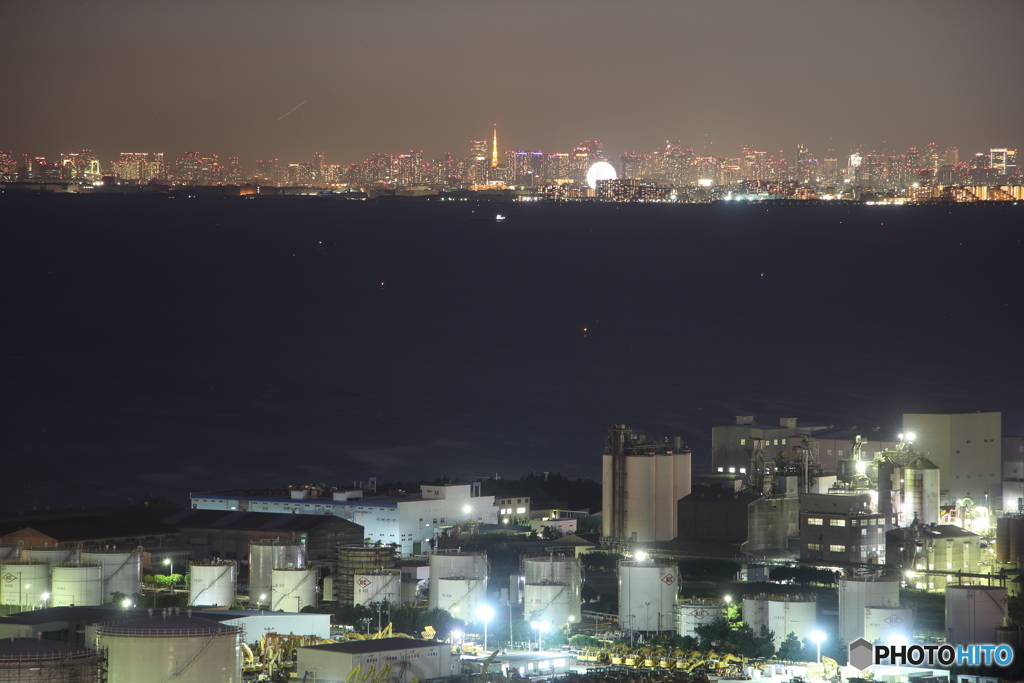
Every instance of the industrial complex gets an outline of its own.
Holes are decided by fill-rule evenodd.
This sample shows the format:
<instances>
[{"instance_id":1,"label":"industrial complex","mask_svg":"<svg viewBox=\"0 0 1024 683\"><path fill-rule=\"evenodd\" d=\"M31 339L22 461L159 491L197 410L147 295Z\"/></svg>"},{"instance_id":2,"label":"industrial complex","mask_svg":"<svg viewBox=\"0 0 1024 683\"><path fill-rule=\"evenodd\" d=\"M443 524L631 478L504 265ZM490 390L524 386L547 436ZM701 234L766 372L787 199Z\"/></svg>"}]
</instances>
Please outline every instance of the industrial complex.
<instances>
[{"instance_id":1,"label":"industrial complex","mask_svg":"<svg viewBox=\"0 0 1024 683\"><path fill-rule=\"evenodd\" d=\"M681 677L835 680L859 676L843 664L849 643L1021 643L1010 607L1024 584L1024 438L1002 434L999 412L951 415L904 415L904 431L889 438L786 418L765 425L746 415L714 430L710 469L694 471L691 452L679 437L652 439L621 423L610 427L602 454L601 509L569 510L564 502L531 499L528 493L491 495L481 481L423 485L418 493L377 494L376 479L356 479L351 487L312 485L193 494L187 508L35 512L0 518L0 681L91 681L128 682L286 680L392 683L478 677L545 678L641 668L675 681ZM422 618L410 634L391 629L399 613ZM729 632L760 638L748 653L731 641Z\"/></svg>"}]
</instances>

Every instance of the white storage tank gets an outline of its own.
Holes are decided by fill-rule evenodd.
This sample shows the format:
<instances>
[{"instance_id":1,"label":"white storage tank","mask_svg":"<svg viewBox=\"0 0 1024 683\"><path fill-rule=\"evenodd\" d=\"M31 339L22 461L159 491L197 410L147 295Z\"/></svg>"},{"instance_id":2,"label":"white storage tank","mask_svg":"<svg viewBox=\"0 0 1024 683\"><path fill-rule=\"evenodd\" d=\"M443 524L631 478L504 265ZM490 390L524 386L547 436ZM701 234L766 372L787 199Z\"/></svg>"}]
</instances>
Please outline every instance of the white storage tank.
<instances>
[{"instance_id":1,"label":"white storage tank","mask_svg":"<svg viewBox=\"0 0 1024 683\"><path fill-rule=\"evenodd\" d=\"M618 568L619 580L619 608L620 624L622 629L652 632L675 629L675 612L679 582L678 564L651 560L643 561L620 561Z\"/></svg>"},{"instance_id":2,"label":"white storage tank","mask_svg":"<svg viewBox=\"0 0 1024 683\"><path fill-rule=\"evenodd\" d=\"M72 606L96 606L104 604L103 599L103 566L98 563L69 562L56 565L52 568L51 579L51 605L55 607Z\"/></svg>"},{"instance_id":3,"label":"white storage tank","mask_svg":"<svg viewBox=\"0 0 1024 683\"><path fill-rule=\"evenodd\" d=\"M212 560L208 561L191 562L190 569L189 606L206 606L229 607L234 604L237 572L235 561Z\"/></svg>"},{"instance_id":4,"label":"white storage tank","mask_svg":"<svg viewBox=\"0 0 1024 683\"><path fill-rule=\"evenodd\" d=\"M757 635L764 625L773 632L773 641L777 647L785 640L789 633L794 633L801 641L817 628L816 595L779 595L759 594L744 596L742 612L743 619Z\"/></svg>"},{"instance_id":5,"label":"white storage tank","mask_svg":"<svg viewBox=\"0 0 1024 683\"><path fill-rule=\"evenodd\" d=\"M37 562L18 561L0 563L0 604L18 606L28 609L36 609L43 606L46 600L43 596L51 591L50 564L43 562Z\"/></svg>"},{"instance_id":6,"label":"white storage tank","mask_svg":"<svg viewBox=\"0 0 1024 683\"><path fill-rule=\"evenodd\" d=\"M57 564L76 561L78 558L78 553L76 549L49 547L34 547L30 548L26 547L21 550L19 556L19 560L27 562L45 562L49 564L51 568Z\"/></svg>"},{"instance_id":7,"label":"white storage tank","mask_svg":"<svg viewBox=\"0 0 1024 683\"><path fill-rule=\"evenodd\" d=\"M313 567L308 569L272 569L271 603L270 608L275 611L298 612L305 606L316 606L316 593L318 574L317 569Z\"/></svg>"},{"instance_id":8,"label":"white storage tank","mask_svg":"<svg viewBox=\"0 0 1024 683\"><path fill-rule=\"evenodd\" d=\"M926 525L939 523L940 479L940 469L933 463L925 457L919 457L908 464L904 469L904 495L901 513L902 517L901 526L910 526L916 517L919 522Z\"/></svg>"},{"instance_id":9,"label":"white storage tank","mask_svg":"<svg viewBox=\"0 0 1024 683\"><path fill-rule=\"evenodd\" d=\"M241 628L194 616L190 612L165 610L146 617L99 625L96 629L96 649L107 652L107 683L208 683L212 681L227 683L242 683L240 640Z\"/></svg>"},{"instance_id":10,"label":"white storage tank","mask_svg":"<svg viewBox=\"0 0 1024 683\"><path fill-rule=\"evenodd\" d=\"M899 581L875 579L871 577L851 577L839 579L839 639L844 646L864 636L864 609L869 606L899 606Z\"/></svg>"},{"instance_id":11,"label":"white storage tank","mask_svg":"<svg viewBox=\"0 0 1024 683\"><path fill-rule=\"evenodd\" d=\"M866 607L864 611L864 638L870 642L886 644L893 635L902 635L909 640L913 632L913 610L908 607L886 607Z\"/></svg>"},{"instance_id":12,"label":"white storage tank","mask_svg":"<svg viewBox=\"0 0 1024 683\"><path fill-rule=\"evenodd\" d=\"M99 563L103 565L104 603L109 603L114 592L132 595L140 592L142 573L140 551L109 550L82 550L80 557L82 562Z\"/></svg>"},{"instance_id":13,"label":"white storage tank","mask_svg":"<svg viewBox=\"0 0 1024 683\"><path fill-rule=\"evenodd\" d=\"M568 623L580 623L581 615L581 570L579 560L573 557L550 555L552 556L524 558L524 588L523 592L524 616L527 621L537 619L547 621L556 629Z\"/></svg>"},{"instance_id":14,"label":"white storage tank","mask_svg":"<svg viewBox=\"0 0 1024 683\"><path fill-rule=\"evenodd\" d=\"M100 658L94 651L55 641L32 638L0 638L0 683L87 683L96 680L97 666Z\"/></svg>"},{"instance_id":15,"label":"white storage tank","mask_svg":"<svg viewBox=\"0 0 1024 683\"><path fill-rule=\"evenodd\" d=\"M382 569L367 573L355 574L353 578L353 593L355 605L365 605L377 602L387 602L397 605L401 602L401 569Z\"/></svg>"},{"instance_id":16,"label":"white storage tank","mask_svg":"<svg viewBox=\"0 0 1024 683\"><path fill-rule=\"evenodd\" d=\"M946 643L955 644L994 643L995 628L1003 625L1006 606L1007 589L1003 588L976 586L955 585L946 587L945 596L945 611Z\"/></svg>"},{"instance_id":17,"label":"white storage tank","mask_svg":"<svg viewBox=\"0 0 1024 683\"><path fill-rule=\"evenodd\" d=\"M678 632L680 636L690 636L696 638L696 627L707 625L718 619L726 617L727 604L715 599L693 598L687 598L679 601L679 627Z\"/></svg>"},{"instance_id":18,"label":"white storage tank","mask_svg":"<svg viewBox=\"0 0 1024 683\"><path fill-rule=\"evenodd\" d=\"M446 610L458 618L470 622L477 620L476 614L478 607L486 602L486 581L482 579L445 578L438 580L437 595L431 594L430 605Z\"/></svg>"},{"instance_id":19,"label":"white storage tank","mask_svg":"<svg viewBox=\"0 0 1024 683\"><path fill-rule=\"evenodd\" d=\"M485 553L460 553L432 553L429 558L429 607L448 610L460 618L469 621L474 620L477 607L485 601L489 568Z\"/></svg>"},{"instance_id":20,"label":"white storage tank","mask_svg":"<svg viewBox=\"0 0 1024 683\"><path fill-rule=\"evenodd\" d=\"M307 558L305 547L300 545L266 544L250 544L249 567L250 571L249 584L250 607L268 607L270 603L272 584L272 570L277 569L307 569Z\"/></svg>"}]
</instances>

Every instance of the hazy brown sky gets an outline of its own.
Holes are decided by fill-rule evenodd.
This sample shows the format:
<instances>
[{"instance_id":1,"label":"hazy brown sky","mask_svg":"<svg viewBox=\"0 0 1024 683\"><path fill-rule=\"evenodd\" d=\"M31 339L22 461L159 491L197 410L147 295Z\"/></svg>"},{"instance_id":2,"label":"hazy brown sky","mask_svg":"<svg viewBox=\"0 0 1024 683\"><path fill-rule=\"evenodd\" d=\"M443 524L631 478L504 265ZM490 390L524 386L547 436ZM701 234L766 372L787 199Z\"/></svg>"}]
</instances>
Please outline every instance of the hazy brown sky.
<instances>
[{"instance_id":1,"label":"hazy brown sky","mask_svg":"<svg viewBox=\"0 0 1024 683\"><path fill-rule=\"evenodd\" d=\"M187 150L253 159L305 160L321 149L330 163L350 163L377 151L399 153L416 147L429 157L467 154L470 139L489 137L491 122L498 122L502 148L566 151L582 139L601 138L609 155L631 150L649 152L671 137L699 150L713 142L715 153L733 157L743 142L789 155L800 141L821 157L830 143L842 154L853 144L900 151L932 141L960 147L961 157L993 147L1024 147L1022 92L1024 1L717 0L713 1L402 1L265 2L116 0L95 2L1 2L0 150L51 156L85 147L94 149L105 163L120 151L162 151L172 158Z\"/></svg>"}]
</instances>

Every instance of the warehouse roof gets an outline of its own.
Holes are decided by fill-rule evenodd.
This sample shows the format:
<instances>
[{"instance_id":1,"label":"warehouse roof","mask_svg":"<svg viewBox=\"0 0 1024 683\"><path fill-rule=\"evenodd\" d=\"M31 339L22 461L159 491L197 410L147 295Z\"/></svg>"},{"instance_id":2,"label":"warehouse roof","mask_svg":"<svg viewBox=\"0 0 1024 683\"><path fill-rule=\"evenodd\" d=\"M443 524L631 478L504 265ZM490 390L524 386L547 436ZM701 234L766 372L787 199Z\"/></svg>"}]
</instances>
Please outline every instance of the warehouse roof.
<instances>
[{"instance_id":1,"label":"warehouse roof","mask_svg":"<svg viewBox=\"0 0 1024 683\"><path fill-rule=\"evenodd\" d=\"M167 518L166 522L179 528L254 530L308 531L324 524L330 523L357 526L354 522L332 515L319 515L215 510L183 510Z\"/></svg>"}]
</instances>

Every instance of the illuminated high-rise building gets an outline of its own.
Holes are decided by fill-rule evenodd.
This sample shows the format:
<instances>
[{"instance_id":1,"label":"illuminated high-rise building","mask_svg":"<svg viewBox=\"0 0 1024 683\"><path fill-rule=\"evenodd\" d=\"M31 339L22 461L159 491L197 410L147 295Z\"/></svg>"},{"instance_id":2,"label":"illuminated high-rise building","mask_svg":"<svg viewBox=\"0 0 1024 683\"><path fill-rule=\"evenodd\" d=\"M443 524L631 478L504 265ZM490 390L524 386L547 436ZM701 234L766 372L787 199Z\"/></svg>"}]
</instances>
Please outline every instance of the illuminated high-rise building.
<instances>
[{"instance_id":1,"label":"illuminated high-rise building","mask_svg":"<svg viewBox=\"0 0 1024 683\"><path fill-rule=\"evenodd\" d=\"M956 166L959 162L958 155L958 147L948 147L943 154L943 164L952 166Z\"/></svg>"},{"instance_id":2,"label":"illuminated high-rise building","mask_svg":"<svg viewBox=\"0 0 1024 683\"><path fill-rule=\"evenodd\" d=\"M469 185L482 185L486 184L488 175L488 168L490 163L488 149L488 144L486 140L481 140L477 141L471 141L470 155L467 161L466 180Z\"/></svg>"},{"instance_id":3,"label":"illuminated high-rise building","mask_svg":"<svg viewBox=\"0 0 1024 683\"><path fill-rule=\"evenodd\" d=\"M1017 151L1004 148L991 148L989 155L991 168L1000 175L1006 176L1013 175L1016 171L1016 159Z\"/></svg>"},{"instance_id":4,"label":"illuminated high-rise building","mask_svg":"<svg viewBox=\"0 0 1024 683\"><path fill-rule=\"evenodd\" d=\"M499 164L499 156L496 124L495 122L494 127L493 140L491 162L491 168L497 168Z\"/></svg>"},{"instance_id":5,"label":"illuminated high-rise building","mask_svg":"<svg viewBox=\"0 0 1024 683\"><path fill-rule=\"evenodd\" d=\"M0 179L7 181L12 181L17 179L17 169L18 165L16 157L13 153L0 150Z\"/></svg>"},{"instance_id":6,"label":"illuminated high-rise building","mask_svg":"<svg viewBox=\"0 0 1024 683\"><path fill-rule=\"evenodd\" d=\"M544 181L544 154L540 151L516 151L508 150L506 154L506 184L527 187L534 187Z\"/></svg>"}]
</instances>

